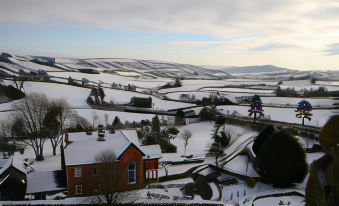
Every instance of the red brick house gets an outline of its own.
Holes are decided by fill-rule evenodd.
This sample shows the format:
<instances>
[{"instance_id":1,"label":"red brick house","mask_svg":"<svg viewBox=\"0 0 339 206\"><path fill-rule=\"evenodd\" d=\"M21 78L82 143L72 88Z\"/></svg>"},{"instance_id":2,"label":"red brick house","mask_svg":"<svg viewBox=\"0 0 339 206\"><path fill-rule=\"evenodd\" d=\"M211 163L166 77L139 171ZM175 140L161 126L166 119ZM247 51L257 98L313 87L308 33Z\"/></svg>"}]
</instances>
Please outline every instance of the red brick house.
<instances>
[{"instance_id":1,"label":"red brick house","mask_svg":"<svg viewBox=\"0 0 339 206\"><path fill-rule=\"evenodd\" d=\"M141 146L136 139L136 131L123 131L118 131L114 134L105 133L105 141L97 141L97 133L93 133L93 135L85 135L85 133L76 133L70 134L68 140L69 142L64 150L64 163L66 171L67 181L67 188L69 196L87 196L95 194L95 182L98 175L97 170L98 163L95 161L95 157L101 152L108 149L114 151L117 160L116 163L116 174L117 182L114 189L117 191L125 191L143 188L148 181L156 181L158 178L158 161L161 157L160 145Z\"/></svg>"}]
</instances>

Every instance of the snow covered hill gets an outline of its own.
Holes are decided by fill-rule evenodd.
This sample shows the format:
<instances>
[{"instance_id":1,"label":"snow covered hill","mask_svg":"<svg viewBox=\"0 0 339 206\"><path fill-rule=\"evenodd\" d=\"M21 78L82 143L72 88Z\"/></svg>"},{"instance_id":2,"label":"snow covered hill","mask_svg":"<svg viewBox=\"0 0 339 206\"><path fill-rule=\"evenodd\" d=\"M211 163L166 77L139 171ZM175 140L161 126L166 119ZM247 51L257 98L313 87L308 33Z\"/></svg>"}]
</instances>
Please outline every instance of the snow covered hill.
<instances>
[{"instance_id":1,"label":"snow covered hill","mask_svg":"<svg viewBox=\"0 0 339 206\"><path fill-rule=\"evenodd\" d=\"M155 78L159 77L166 78L176 78L176 77L188 79L224 79L233 78L231 74L218 70L211 70L198 66L192 65L149 60L142 60L118 58L94 58L84 59L63 57L47 56L16 55L7 53L2 53L0 56L0 69L7 73L16 72L21 69L24 71L41 70L58 72L59 71L78 71L82 70L104 72L118 74L124 76L144 76L150 78Z\"/></svg>"}]
</instances>

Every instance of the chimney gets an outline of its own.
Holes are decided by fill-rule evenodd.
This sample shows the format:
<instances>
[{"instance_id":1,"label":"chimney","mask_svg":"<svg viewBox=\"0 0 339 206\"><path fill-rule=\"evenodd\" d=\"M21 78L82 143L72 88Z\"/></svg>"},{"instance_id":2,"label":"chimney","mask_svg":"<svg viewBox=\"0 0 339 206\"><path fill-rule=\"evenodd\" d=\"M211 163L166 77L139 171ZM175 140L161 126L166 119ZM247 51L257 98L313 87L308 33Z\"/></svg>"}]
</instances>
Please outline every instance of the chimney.
<instances>
[{"instance_id":1,"label":"chimney","mask_svg":"<svg viewBox=\"0 0 339 206\"><path fill-rule=\"evenodd\" d=\"M98 136L97 141L105 141L105 131L103 125L98 125Z\"/></svg>"}]
</instances>

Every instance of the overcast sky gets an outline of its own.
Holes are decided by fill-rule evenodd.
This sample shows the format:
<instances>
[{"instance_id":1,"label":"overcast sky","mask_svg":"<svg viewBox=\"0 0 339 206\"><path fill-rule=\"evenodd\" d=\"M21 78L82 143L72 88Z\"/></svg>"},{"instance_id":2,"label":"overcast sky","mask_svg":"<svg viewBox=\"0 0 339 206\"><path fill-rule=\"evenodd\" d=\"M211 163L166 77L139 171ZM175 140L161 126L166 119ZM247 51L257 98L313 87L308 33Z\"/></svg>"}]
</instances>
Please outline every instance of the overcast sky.
<instances>
[{"instance_id":1,"label":"overcast sky","mask_svg":"<svg viewBox=\"0 0 339 206\"><path fill-rule=\"evenodd\" d=\"M199 65L214 65L237 66L270 64L295 69L316 69L320 70L331 69L339 69L339 0L162 0L52 0L0 0L0 51L42 52L67 55L78 57L121 57L143 59L150 59L188 63Z\"/></svg>"}]
</instances>

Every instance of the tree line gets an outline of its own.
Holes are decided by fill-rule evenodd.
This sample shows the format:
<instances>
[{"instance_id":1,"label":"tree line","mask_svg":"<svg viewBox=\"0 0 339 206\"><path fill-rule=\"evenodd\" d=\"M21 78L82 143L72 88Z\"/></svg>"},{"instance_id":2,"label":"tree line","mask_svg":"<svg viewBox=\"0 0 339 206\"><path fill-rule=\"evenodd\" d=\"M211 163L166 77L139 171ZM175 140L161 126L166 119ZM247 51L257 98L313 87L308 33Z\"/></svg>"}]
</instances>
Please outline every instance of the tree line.
<instances>
[{"instance_id":1,"label":"tree line","mask_svg":"<svg viewBox=\"0 0 339 206\"><path fill-rule=\"evenodd\" d=\"M2 140L6 137L14 138L16 140L24 143L32 148L35 154L37 160L44 160L44 146L46 141L50 141L53 151L53 155L56 155L58 146L62 143L63 137L69 130L74 130L74 128L85 128L89 127L89 123L84 118L77 115L75 111L71 110L69 105L66 101L62 99L48 100L45 94L32 93L27 95L23 100L12 105L12 114L7 122L2 122Z\"/></svg>"}]
</instances>

